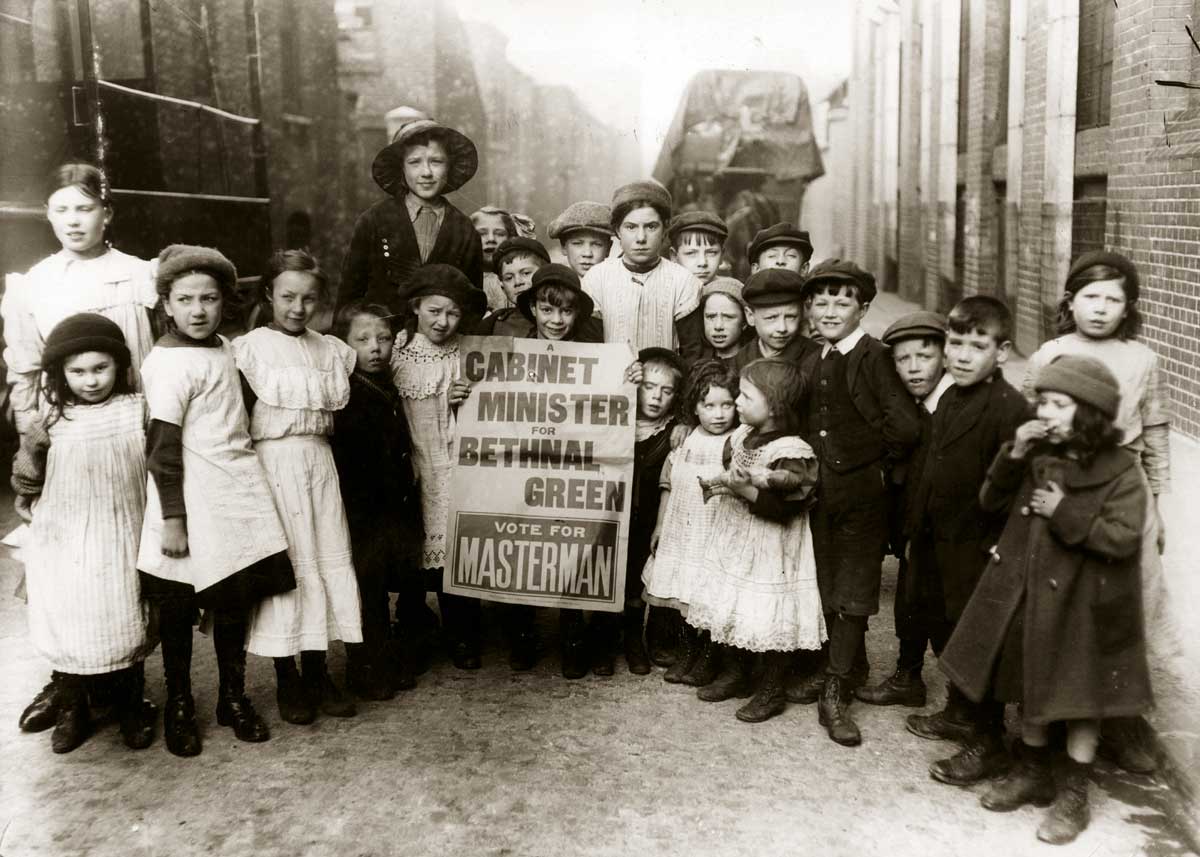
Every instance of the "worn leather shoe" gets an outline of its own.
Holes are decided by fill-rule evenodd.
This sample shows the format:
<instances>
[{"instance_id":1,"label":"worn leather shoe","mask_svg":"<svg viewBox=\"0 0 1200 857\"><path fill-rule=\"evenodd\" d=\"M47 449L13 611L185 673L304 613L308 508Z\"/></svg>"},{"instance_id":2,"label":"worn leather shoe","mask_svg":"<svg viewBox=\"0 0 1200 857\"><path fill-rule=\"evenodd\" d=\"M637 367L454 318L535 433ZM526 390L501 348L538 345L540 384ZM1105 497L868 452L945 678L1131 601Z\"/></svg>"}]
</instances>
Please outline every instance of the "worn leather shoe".
<instances>
[{"instance_id":1,"label":"worn leather shoe","mask_svg":"<svg viewBox=\"0 0 1200 857\"><path fill-rule=\"evenodd\" d=\"M70 752L82 744L90 733L89 711L86 702L78 701L71 704L60 707L51 739L51 746L54 753L62 754Z\"/></svg>"},{"instance_id":2,"label":"worn leather shoe","mask_svg":"<svg viewBox=\"0 0 1200 857\"><path fill-rule=\"evenodd\" d=\"M989 811L1000 812L1013 811L1027 804L1043 807L1050 805L1056 797L1056 788L1050 765L1050 751L1048 747L1031 747L1019 741L1013 747L1014 764L1008 773L991 787L980 799L981 806Z\"/></svg>"},{"instance_id":3,"label":"worn leather shoe","mask_svg":"<svg viewBox=\"0 0 1200 857\"><path fill-rule=\"evenodd\" d=\"M19 719L19 728L23 731L29 733L41 732L56 725L59 707L57 702L55 681L53 676L24 710Z\"/></svg>"},{"instance_id":4,"label":"worn leather shoe","mask_svg":"<svg viewBox=\"0 0 1200 857\"><path fill-rule=\"evenodd\" d=\"M1038 839L1044 842L1057 845L1072 842L1090 823L1090 812L1088 792L1088 776L1091 765L1085 765L1068 758L1065 770L1063 784L1037 832Z\"/></svg>"},{"instance_id":5,"label":"worn leather shoe","mask_svg":"<svg viewBox=\"0 0 1200 857\"><path fill-rule=\"evenodd\" d=\"M119 727L124 744L130 749L136 750L145 749L152 745L155 735L155 728L158 711L156 706L148 700L138 700L121 712Z\"/></svg>"},{"instance_id":6,"label":"worn leather shoe","mask_svg":"<svg viewBox=\"0 0 1200 857\"><path fill-rule=\"evenodd\" d=\"M798 704L812 704L820 701L828 677L824 671L820 671L797 678L786 686L786 700Z\"/></svg>"},{"instance_id":7,"label":"worn leather shoe","mask_svg":"<svg viewBox=\"0 0 1200 857\"><path fill-rule=\"evenodd\" d=\"M690 668L681 678L681 683L687 686L696 687L703 687L712 683L717 677L721 669L721 650L705 632L703 639L698 642L699 650Z\"/></svg>"},{"instance_id":8,"label":"worn leather shoe","mask_svg":"<svg viewBox=\"0 0 1200 857\"><path fill-rule=\"evenodd\" d=\"M921 708L925 706L927 701L927 688L919 673L915 673L898 668L893 674L875 686L862 686L855 689L854 694L857 699L868 704L885 706L894 705Z\"/></svg>"},{"instance_id":9,"label":"worn leather shoe","mask_svg":"<svg viewBox=\"0 0 1200 857\"><path fill-rule=\"evenodd\" d=\"M454 667L460 670L477 670L481 668L481 659L478 647L463 641L455 643L451 650L451 660Z\"/></svg>"},{"instance_id":10,"label":"worn leather shoe","mask_svg":"<svg viewBox=\"0 0 1200 857\"><path fill-rule=\"evenodd\" d=\"M861 744L861 733L856 723L849 714L847 679L836 676L828 676L819 701L818 710L818 718L820 725L824 726L831 740L843 746L853 747Z\"/></svg>"},{"instance_id":11,"label":"worn leather shoe","mask_svg":"<svg viewBox=\"0 0 1200 857\"><path fill-rule=\"evenodd\" d=\"M219 698L216 710L216 718L219 725L231 727L238 740L251 743L263 742L269 740L270 734L268 726L257 713L248 697L244 695L238 696L223 693Z\"/></svg>"},{"instance_id":12,"label":"worn leather shoe","mask_svg":"<svg viewBox=\"0 0 1200 857\"><path fill-rule=\"evenodd\" d=\"M999 735L988 734L967 742L966 746L953 756L945 759L935 761L930 768L930 774L934 779L947 784L959 786L969 785L1005 774L1011 766L1011 760Z\"/></svg>"},{"instance_id":13,"label":"worn leather shoe","mask_svg":"<svg viewBox=\"0 0 1200 857\"><path fill-rule=\"evenodd\" d=\"M906 728L910 733L929 740L943 740L965 742L971 741L976 736L976 727L971 721L959 718L947 708L932 715L909 715L906 719Z\"/></svg>"},{"instance_id":14,"label":"worn leather shoe","mask_svg":"<svg viewBox=\"0 0 1200 857\"><path fill-rule=\"evenodd\" d=\"M202 749L202 745L198 727L195 717L194 701L190 694L168 697L163 709L164 725L164 741L170 753L182 757L190 757L199 755Z\"/></svg>"}]
</instances>

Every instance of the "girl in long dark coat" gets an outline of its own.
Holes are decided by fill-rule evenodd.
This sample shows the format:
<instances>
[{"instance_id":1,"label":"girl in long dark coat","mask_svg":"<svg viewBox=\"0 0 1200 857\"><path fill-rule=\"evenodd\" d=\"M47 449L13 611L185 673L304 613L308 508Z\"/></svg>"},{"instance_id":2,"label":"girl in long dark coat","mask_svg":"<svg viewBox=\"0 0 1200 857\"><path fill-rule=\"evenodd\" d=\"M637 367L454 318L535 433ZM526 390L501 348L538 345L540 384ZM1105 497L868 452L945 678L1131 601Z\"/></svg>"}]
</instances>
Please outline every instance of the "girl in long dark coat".
<instances>
[{"instance_id":1,"label":"girl in long dark coat","mask_svg":"<svg viewBox=\"0 0 1200 857\"><path fill-rule=\"evenodd\" d=\"M1117 379L1094 358L1066 355L1047 365L1037 377L1037 418L1019 426L1014 441L1001 448L979 498L984 510L1010 509L1008 522L987 568L940 660L940 667L967 696L978 701L990 689L1001 700L1021 703L1022 737L1015 748L1016 765L980 800L986 809L1006 812L1027 803L1054 804L1037 832L1040 840L1056 844L1072 841L1089 823L1087 780L1096 753L1100 719L1140 715L1152 706L1143 627L1139 557L1146 504L1145 485L1135 455L1119 446L1120 433L1113 425L1120 398ZM1065 720L1068 756L1059 788L1051 774L1048 724Z\"/></svg>"}]
</instances>

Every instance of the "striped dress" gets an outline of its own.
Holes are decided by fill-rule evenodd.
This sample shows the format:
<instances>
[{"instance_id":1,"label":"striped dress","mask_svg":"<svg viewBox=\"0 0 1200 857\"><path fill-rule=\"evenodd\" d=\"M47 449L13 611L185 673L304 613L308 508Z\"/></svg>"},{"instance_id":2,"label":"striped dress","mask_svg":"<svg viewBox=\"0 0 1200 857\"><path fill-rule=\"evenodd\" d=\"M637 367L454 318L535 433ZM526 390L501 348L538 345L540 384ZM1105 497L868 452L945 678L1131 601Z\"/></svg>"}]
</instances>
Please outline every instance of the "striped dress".
<instances>
[{"instance_id":1,"label":"striped dress","mask_svg":"<svg viewBox=\"0 0 1200 857\"><path fill-rule=\"evenodd\" d=\"M142 661L147 651L146 618L140 596L136 563L145 499L145 401L140 394L114 396L100 404L67 406L63 416L46 429L40 420L32 426L15 461L13 483L19 494L41 495L35 506L29 540L23 551L27 581L30 640L57 671L82 675L110 673Z\"/></svg>"},{"instance_id":2,"label":"striped dress","mask_svg":"<svg viewBox=\"0 0 1200 857\"><path fill-rule=\"evenodd\" d=\"M602 319L605 342L629 344L635 353L647 347L661 347L676 351L680 346L675 323L698 308L702 284L689 271L677 263L664 259L647 273L636 273L629 270L619 257L611 257L589 269L582 281L582 289L594 300L596 316Z\"/></svg>"}]
</instances>

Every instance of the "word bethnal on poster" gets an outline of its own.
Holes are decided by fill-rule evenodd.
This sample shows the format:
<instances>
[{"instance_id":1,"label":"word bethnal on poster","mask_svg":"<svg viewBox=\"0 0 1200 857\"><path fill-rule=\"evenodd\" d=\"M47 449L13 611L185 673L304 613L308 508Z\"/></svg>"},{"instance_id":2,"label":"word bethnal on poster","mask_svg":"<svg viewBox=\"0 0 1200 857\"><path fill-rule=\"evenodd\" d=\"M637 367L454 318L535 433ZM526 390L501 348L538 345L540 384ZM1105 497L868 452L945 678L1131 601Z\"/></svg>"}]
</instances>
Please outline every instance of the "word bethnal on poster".
<instances>
[{"instance_id":1,"label":"word bethnal on poster","mask_svg":"<svg viewBox=\"0 0 1200 857\"><path fill-rule=\"evenodd\" d=\"M636 411L636 390L623 376L634 355L624 344L588 344L502 337L464 337L461 347L463 376L473 384L470 396L458 409L449 521L449 552L443 588L450 593L504 602L616 612L623 608Z\"/></svg>"}]
</instances>

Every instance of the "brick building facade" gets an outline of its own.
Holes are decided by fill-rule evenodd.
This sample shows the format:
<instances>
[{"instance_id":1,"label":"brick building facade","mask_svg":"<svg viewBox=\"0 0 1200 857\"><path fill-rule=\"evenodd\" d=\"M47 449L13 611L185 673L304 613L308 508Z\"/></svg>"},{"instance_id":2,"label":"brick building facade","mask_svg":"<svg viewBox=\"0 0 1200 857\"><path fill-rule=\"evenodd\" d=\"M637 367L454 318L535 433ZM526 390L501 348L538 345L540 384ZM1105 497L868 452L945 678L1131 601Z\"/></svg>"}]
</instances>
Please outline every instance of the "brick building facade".
<instances>
[{"instance_id":1,"label":"brick building facade","mask_svg":"<svg viewBox=\"0 0 1200 857\"><path fill-rule=\"evenodd\" d=\"M1005 298L1015 311L1017 349L1028 354L1054 333L1055 310L1071 259L1087 249L1105 247L1129 254L1142 272L1143 339L1159 352L1171 391L1174 427L1193 438L1200 434L1200 92L1155 81L1200 82L1200 52L1184 28L1200 26L1200 2L1187 0L935 0L860 0L856 6L853 72L849 81L849 164L831 164L830 182L845 189L846 254L877 272L884 287L943 311L962 295L985 293ZM809 209L809 220L826 214Z\"/></svg>"}]
</instances>

